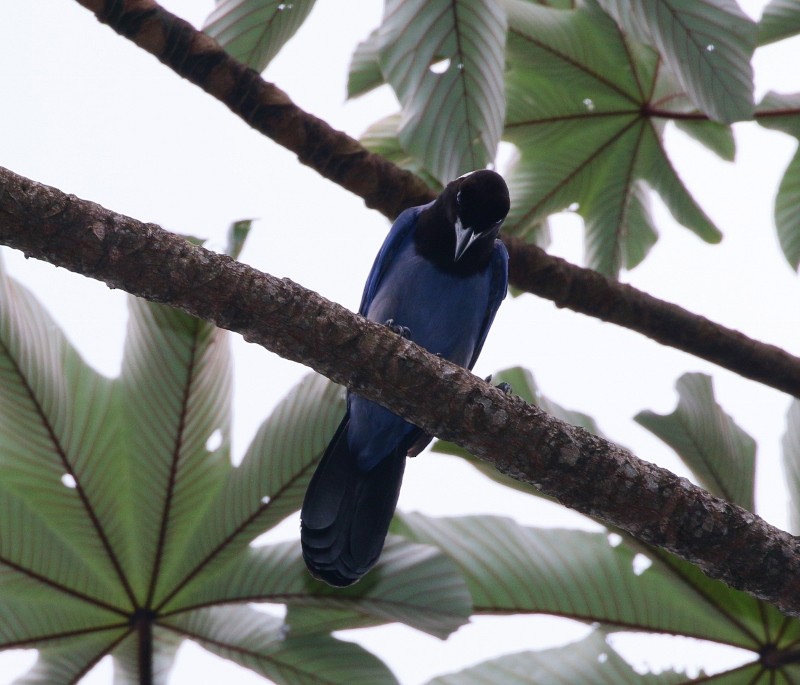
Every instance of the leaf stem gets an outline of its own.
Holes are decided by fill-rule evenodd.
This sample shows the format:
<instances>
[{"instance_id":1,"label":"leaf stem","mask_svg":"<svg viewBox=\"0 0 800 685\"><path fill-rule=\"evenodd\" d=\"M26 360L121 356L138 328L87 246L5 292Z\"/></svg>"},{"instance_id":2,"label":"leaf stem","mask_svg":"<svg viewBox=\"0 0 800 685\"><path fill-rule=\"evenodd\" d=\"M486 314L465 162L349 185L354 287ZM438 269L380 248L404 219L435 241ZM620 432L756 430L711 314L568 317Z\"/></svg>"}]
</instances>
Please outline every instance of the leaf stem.
<instances>
[{"instance_id":1,"label":"leaf stem","mask_svg":"<svg viewBox=\"0 0 800 685\"><path fill-rule=\"evenodd\" d=\"M131 615L131 625L135 629L137 638L137 658L139 677L139 685L153 685L153 623L155 619L155 613L146 609L139 609Z\"/></svg>"}]
</instances>

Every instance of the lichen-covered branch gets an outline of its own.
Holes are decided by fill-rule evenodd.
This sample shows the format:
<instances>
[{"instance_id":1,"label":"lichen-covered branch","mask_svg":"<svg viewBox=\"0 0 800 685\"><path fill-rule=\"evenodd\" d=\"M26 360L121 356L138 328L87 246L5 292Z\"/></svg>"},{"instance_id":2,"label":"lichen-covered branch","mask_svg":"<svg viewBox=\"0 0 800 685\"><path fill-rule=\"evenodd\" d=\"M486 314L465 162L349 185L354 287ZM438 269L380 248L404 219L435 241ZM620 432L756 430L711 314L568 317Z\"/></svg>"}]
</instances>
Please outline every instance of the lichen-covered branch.
<instances>
[{"instance_id":1,"label":"lichen-covered branch","mask_svg":"<svg viewBox=\"0 0 800 685\"><path fill-rule=\"evenodd\" d=\"M161 62L220 101L251 126L295 153L303 164L364 199L366 204L392 219L409 206L422 204L433 198L433 193L419 178L364 148L359 142L296 106L287 94L229 56L214 40L150 0L77 0L80 4L94 12L98 19L158 58ZM800 397L800 359L772 345L765 344L640 291L554 257L536 247L506 235L504 239L511 255L511 282L515 287L554 301L557 305L634 330L660 343L680 349L756 381Z\"/></svg>"},{"instance_id":2,"label":"lichen-covered branch","mask_svg":"<svg viewBox=\"0 0 800 685\"><path fill-rule=\"evenodd\" d=\"M624 529L642 541L662 547L701 567L707 574L772 603L789 615L800 616L800 542L752 513L712 495L680 477L636 457L623 448L559 420L513 396L509 396L466 371L428 353L407 340L286 279L278 279L226 257L187 243L183 238L32 181L0 168L0 243L154 301L166 303L243 335L246 339L294 361L300 362L401 414L433 435L456 442L503 472L532 485L570 507Z\"/></svg>"}]
</instances>

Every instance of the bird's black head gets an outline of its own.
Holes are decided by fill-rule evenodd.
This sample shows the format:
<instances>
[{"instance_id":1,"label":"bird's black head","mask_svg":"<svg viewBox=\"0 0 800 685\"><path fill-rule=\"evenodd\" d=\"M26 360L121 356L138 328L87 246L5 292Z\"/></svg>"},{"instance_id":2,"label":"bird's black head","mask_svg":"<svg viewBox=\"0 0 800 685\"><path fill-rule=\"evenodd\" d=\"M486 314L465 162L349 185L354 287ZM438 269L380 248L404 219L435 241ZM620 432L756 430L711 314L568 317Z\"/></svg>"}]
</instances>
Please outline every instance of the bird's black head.
<instances>
[{"instance_id":1,"label":"bird's black head","mask_svg":"<svg viewBox=\"0 0 800 685\"><path fill-rule=\"evenodd\" d=\"M449 183L431 207L421 215L417 232L417 241L420 252L445 269L468 273L485 267L488 263L502 223L509 211L510 203L507 185L500 175L491 170L477 170L464 175Z\"/></svg>"},{"instance_id":2,"label":"bird's black head","mask_svg":"<svg viewBox=\"0 0 800 685\"><path fill-rule=\"evenodd\" d=\"M459 261L474 242L489 238L490 244L498 236L500 227L510 208L509 192L506 183L500 175L490 170L478 170L460 177L447 186L443 195L449 192L448 203L454 214L453 221L456 238L454 261Z\"/></svg>"}]
</instances>

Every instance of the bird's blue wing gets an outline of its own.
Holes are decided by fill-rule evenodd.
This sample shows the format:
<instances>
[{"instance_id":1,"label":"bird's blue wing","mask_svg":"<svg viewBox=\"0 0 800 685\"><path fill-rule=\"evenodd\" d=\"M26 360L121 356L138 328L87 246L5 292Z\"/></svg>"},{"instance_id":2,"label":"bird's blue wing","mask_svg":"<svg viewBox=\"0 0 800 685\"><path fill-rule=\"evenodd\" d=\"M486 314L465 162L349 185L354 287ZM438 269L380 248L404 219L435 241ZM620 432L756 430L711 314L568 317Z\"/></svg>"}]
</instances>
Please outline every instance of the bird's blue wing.
<instances>
[{"instance_id":1,"label":"bird's blue wing","mask_svg":"<svg viewBox=\"0 0 800 685\"><path fill-rule=\"evenodd\" d=\"M404 242L413 232L417 218L420 212L430 206L430 204L414 207L404 210L395 221L376 257L364 288L359 313L365 315L378 289L383 276L387 268L392 262L394 256Z\"/></svg>"},{"instance_id":2,"label":"bird's blue wing","mask_svg":"<svg viewBox=\"0 0 800 685\"><path fill-rule=\"evenodd\" d=\"M489 330L502 301L506 297L508 280L508 254L505 246L500 240L496 240L489 268L490 278L489 303L477 343L468 367L471 370L476 362L481 351Z\"/></svg>"}]
</instances>

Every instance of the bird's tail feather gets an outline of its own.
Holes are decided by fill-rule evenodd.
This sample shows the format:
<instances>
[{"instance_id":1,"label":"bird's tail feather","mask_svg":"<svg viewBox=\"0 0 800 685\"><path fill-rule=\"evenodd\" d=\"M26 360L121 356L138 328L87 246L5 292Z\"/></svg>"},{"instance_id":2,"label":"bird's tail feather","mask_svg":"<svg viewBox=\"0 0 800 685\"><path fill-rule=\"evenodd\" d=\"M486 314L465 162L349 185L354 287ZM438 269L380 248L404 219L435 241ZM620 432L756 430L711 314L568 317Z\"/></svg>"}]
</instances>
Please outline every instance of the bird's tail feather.
<instances>
[{"instance_id":1,"label":"bird's tail feather","mask_svg":"<svg viewBox=\"0 0 800 685\"><path fill-rule=\"evenodd\" d=\"M350 453L347 437L348 416L342 422L322 458L309 484L301 512L301 539L304 559L309 570L313 576L335 586L344 587L356 582L378 561L397 502L406 460L405 450L400 448L382 460L371 470L365 471L359 468L355 456Z\"/></svg>"}]
</instances>

